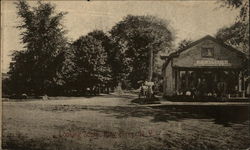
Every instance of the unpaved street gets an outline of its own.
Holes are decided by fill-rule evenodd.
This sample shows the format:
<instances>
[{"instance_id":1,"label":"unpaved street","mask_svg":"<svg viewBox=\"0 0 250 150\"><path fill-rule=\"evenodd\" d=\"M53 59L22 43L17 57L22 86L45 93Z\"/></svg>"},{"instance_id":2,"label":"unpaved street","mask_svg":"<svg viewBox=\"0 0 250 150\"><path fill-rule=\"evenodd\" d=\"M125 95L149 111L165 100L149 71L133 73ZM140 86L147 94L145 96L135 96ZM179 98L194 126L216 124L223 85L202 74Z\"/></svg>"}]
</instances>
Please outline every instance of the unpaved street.
<instances>
[{"instance_id":1,"label":"unpaved street","mask_svg":"<svg viewBox=\"0 0 250 150\"><path fill-rule=\"evenodd\" d=\"M3 149L13 149L52 150L56 149L61 150L80 150L97 149L124 150L131 149L135 150L164 149L243 149L250 147L248 106L179 106L175 105L148 107L134 104L130 101L136 97L129 95L121 96L108 95L86 98L79 97L75 98L59 98L44 101L38 100L19 102L3 102Z\"/></svg>"}]
</instances>

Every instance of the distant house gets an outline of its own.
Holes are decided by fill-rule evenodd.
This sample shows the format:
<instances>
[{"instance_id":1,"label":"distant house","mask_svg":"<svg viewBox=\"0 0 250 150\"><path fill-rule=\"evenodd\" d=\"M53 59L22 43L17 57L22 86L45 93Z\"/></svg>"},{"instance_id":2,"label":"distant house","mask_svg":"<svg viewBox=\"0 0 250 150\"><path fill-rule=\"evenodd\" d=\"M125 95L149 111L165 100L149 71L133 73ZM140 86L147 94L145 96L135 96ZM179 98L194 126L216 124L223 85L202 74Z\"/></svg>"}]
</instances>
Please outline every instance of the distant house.
<instances>
[{"instance_id":1,"label":"distant house","mask_svg":"<svg viewBox=\"0 0 250 150\"><path fill-rule=\"evenodd\" d=\"M194 93L201 95L210 95L223 96L227 95L243 96L246 88L243 79L243 72L244 64L246 61L246 54L234 48L223 43L216 39L208 35L192 43L184 48L172 53L167 56L161 56L165 61L162 69L163 71L163 90L165 96L177 95Z\"/></svg>"}]
</instances>

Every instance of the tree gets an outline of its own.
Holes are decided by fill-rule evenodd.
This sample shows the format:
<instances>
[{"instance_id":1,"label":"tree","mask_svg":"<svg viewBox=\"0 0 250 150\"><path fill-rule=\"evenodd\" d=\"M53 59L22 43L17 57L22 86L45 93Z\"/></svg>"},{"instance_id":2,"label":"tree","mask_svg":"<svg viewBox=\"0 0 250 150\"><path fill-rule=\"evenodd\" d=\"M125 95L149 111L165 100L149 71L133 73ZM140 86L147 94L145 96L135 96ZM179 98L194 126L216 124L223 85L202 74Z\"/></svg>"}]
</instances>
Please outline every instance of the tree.
<instances>
[{"instance_id":1,"label":"tree","mask_svg":"<svg viewBox=\"0 0 250 150\"><path fill-rule=\"evenodd\" d=\"M79 91L80 90L84 90L89 87L89 88L93 89L94 87L99 86L103 84L107 85L109 82L111 78L110 72L110 67L108 63L108 54L106 50L105 49L105 40L102 38L106 37L104 33L100 31L94 31L85 36L82 36L78 39L72 44L74 51L73 63L75 64L73 66L74 70L74 74L76 74L75 79L75 84Z\"/></svg>"},{"instance_id":2,"label":"tree","mask_svg":"<svg viewBox=\"0 0 250 150\"><path fill-rule=\"evenodd\" d=\"M248 52L249 54L249 31L249 27L248 29L249 24L246 24L241 22L237 22L231 26L222 28L218 30L217 35L216 33L216 38L221 40L227 44L238 49L247 54Z\"/></svg>"},{"instance_id":3,"label":"tree","mask_svg":"<svg viewBox=\"0 0 250 150\"><path fill-rule=\"evenodd\" d=\"M114 52L117 56L122 62L116 64L124 64L123 68L128 72L123 78L127 78L131 83L133 87L139 86L138 85L137 81L141 80L145 80L152 81L153 70L155 62L156 54L161 51L165 51L171 47L174 37L171 29L169 25L168 21L160 19L156 17L152 16L133 16L129 15L114 26L110 32L112 37L113 41L117 47ZM122 78L119 79L122 80Z\"/></svg>"},{"instance_id":4,"label":"tree","mask_svg":"<svg viewBox=\"0 0 250 150\"><path fill-rule=\"evenodd\" d=\"M242 1L236 0L223 0L223 4L228 7L232 9L239 9L239 13L237 18L234 24L228 27L226 27L219 29L216 35L217 38L230 45L240 50L246 54L247 58L245 62L245 66L243 69L243 76L244 74L243 83L247 85L246 86L245 89L247 89L247 86L250 86L249 80L246 80L250 78L250 70L249 66L250 62L250 58L249 39L249 0L240 0Z\"/></svg>"},{"instance_id":5,"label":"tree","mask_svg":"<svg viewBox=\"0 0 250 150\"><path fill-rule=\"evenodd\" d=\"M185 39L179 42L177 50L179 50L183 49L192 43L192 40L189 39Z\"/></svg>"},{"instance_id":6,"label":"tree","mask_svg":"<svg viewBox=\"0 0 250 150\"><path fill-rule=\"evenodd\" d=\"M223 0L222 2L223 6L226 6L232 9L239 9L239 13L237 18L234 24L228 27L224 27L218 30L216 37L226 43L236 48L249 55L250 54L249 51L249 1L247 0L237 1L239 0Z\"/></svg>"},{"instance_id":7,"label":"tree","mask_svg":"<svg viewBox=\"0 0 250 150\"><path fill-rule=\"evenodd\" d=\"M62 12L56 13L55 11L55 7L49 3L42 3L39 1L37 7L30 7L26 1L20 0L16 4L18 10L17 14L21 19L21 24L16 28L20 28L22 39L21 40L24 46L22 51L16 51L12 54L13 58L13 62L10 69L11 80L12 84L16 91L23 92L28 92L27 90L34 92L37 94L42 94L52 91L63 84L60 78L60 74L62 63L64 60L64 54L67 49L67 40L64 36L65 32L61 23L62 18L66 14Z\"/></svg>"}]
</instances>

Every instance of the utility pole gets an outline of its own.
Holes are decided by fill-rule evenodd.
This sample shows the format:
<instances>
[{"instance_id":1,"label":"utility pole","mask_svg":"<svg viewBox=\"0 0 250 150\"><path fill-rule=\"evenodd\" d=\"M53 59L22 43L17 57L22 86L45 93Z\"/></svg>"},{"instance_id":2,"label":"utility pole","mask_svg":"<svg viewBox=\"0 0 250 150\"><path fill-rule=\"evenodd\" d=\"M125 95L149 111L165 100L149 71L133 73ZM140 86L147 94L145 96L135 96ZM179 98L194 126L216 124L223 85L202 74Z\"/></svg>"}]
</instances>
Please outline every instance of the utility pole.
<instances>
[{"instance_id":1,"label":"utility pole","mask_svg":"<svg viewBox=\"0 0 250 150\"><path fill-rule=\"evenodd\" d=\"M151 82L152 81L153 71L153 51L150 47L149 52L149 71L148 78L148 82Z\"/></svg>"},{"instance_id":2,"label":"utility pole","mask_svg":"<svg viewBox=\"0 0 250 150\"><path fill-rule=\"evenodd\" d=\"M151 82L152 81L153 71L153 49L151 48L149 48L149 71L148 78L148 82ZM149 85L148 88L148 95L150 99L152 96L152 85Z\"/></svg>"}]
</instances>

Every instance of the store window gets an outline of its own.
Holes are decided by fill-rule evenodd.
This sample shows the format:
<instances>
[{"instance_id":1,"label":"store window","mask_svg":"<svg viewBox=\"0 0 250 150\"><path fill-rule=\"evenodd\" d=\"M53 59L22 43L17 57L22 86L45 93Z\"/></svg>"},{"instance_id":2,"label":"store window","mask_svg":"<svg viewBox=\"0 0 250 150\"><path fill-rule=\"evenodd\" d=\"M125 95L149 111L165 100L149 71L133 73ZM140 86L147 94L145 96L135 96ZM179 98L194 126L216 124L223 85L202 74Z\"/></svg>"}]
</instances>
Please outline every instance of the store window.
<instances>
[{"instance_id":1,"label":"store window","mask_svg":"<svg viewBox=\"0 0 250 150\"><path fill-rule=\"evenodd\" d=\"M209 58L214 57L214 48L210 47L203 47L201 51L201 56L203 57L205 57Z\"/></svg>"}]
</instances>

